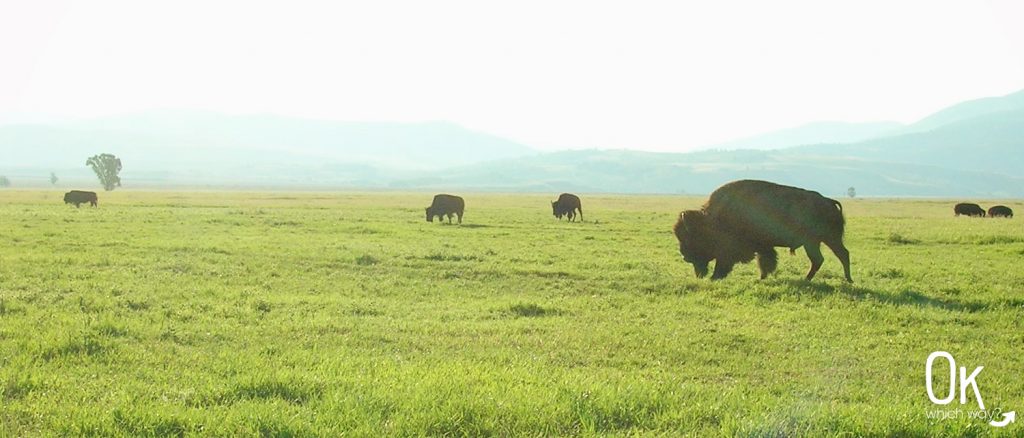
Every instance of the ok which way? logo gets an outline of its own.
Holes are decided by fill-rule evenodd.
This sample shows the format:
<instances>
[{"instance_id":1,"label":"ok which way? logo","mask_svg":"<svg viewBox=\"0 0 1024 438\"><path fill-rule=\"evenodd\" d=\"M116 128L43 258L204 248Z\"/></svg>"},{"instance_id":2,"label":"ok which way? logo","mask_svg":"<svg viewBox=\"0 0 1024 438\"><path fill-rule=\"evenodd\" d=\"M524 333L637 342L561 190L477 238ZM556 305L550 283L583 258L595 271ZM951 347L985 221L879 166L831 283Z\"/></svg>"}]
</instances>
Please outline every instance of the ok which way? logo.
<instances>
[{"instance_id":1,"label":"ok which way? logo","mask_svg":"<svg viewBox=\"0 0 1024 438\"><path fill-rule=\"evenodd\" d=\"M950 353L943 351L935 351L929 355L926 362L925 383L927 393L930 400L936 405L949 405L956 397L957 393L956 388L959 382L960 405L967 404L968 387L972 390L980 411L969 412L967 416L988 419L989 415L985 412L985 407L977 379L984 367L980 366L976 368L968 376L966 367L960 367L958 376L955 360ZM933 368L936 360L941 358L947 360L949 367L949 388L945 398L938 398L934 389ZM988 424L995 427L1004 427L1016 421L1015 411L1002 412L1002 419L991 418ZM960 411L956 409L955 415L951 415L947 412L940 415L929 415L929 417L937 417L942 416L948 418L959 417Z\"/></svg>"}]
</instances>

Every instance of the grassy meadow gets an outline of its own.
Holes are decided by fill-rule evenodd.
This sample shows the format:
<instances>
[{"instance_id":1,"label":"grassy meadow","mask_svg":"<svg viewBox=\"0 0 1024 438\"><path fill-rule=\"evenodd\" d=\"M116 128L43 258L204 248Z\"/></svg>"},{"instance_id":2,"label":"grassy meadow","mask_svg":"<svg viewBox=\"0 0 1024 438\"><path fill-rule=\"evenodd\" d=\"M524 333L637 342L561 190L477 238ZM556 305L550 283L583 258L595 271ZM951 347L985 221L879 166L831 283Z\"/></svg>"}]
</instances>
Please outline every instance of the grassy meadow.
<instances>
[{"instance_id":1,"label":"grassy meadow","mask_svg":"<svg viewBox=\"0 0 1024 438\"><path fill-rule=\"evenodd\" d=\"M713 436L1020 436L1022 423L998 429L971 418L929 419L929 410L977 410L975 404L934 406L925 393L924 362L931 351L948 350L967 371L985 366L977 380L987 409L1024 412L1024 227L1021 220L953 218L952 201L843 199L855 284L845 284L838 260L825 248L826 263L812 283L801 280L810 264L801 249L794 257L781 248L778 273L760 282L755 263L741 265L724 281L699 280L681 259L671 229L679 210L700 206L704 198L659 196L582 196L585 223L568 223L551 217L551 195L464 194L467 211L462 226L424 222L424 211L433 193L149 192L100 192L100 208L75 208L61 203L62 191L3 190L0 194L0 436L86 435L434 436L672 435ZM936 367L940 394L946 364Z\"/></svg>"}]
</instances>

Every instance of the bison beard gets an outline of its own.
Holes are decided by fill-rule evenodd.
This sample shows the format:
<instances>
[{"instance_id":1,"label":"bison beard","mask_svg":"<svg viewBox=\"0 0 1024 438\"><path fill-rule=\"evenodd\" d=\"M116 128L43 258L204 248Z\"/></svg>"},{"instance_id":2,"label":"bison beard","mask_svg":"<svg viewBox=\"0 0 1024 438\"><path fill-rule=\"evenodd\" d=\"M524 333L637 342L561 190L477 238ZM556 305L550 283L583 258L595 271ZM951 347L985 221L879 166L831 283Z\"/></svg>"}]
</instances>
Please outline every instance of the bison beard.
<instances>
[{"instance_id":1,"label":"bison beard","mask_svg":"<svg viewBox=\"0 0 1024 438\"><path fill-rule=\"evenodd\" d=\"M745 263L757 258L762 280L777 268L778 257L775 247L804 248L811 262L811 266L806 278L812 279L825 260L819 246L824 242L842 262L846 279L851 282L849 253L842 242L844 223L840 203L810 191L763 181L744 180L727 184L714 191L702 210L683 211L673 229L679 242L680 253L685 261L693 265L697 277L702 278L707 275L710 262L716 260L712 280L725 278L737 263Z\"/></svg>"}]
</instances>

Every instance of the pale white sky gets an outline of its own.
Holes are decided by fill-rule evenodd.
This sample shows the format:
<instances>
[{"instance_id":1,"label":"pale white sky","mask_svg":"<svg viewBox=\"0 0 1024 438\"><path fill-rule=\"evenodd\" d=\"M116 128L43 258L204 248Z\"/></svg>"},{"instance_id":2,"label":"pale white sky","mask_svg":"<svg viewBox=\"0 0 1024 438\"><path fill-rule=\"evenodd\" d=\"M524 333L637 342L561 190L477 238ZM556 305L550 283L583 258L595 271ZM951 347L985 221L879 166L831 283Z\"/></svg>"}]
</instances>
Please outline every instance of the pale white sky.
<instances>
[{"instance_id":1,"label":"pale white sky","mask_svg":"<svg viewBox=\"0 0 1024 438\"><path fill-rule=\"evenodd\" d=\"M1024 87L1024 1L787 0L783 1L432 1L114 1L0 0L0 122L41 117L89 117L160 108L200 109L236 113L266 113L354 121L449 121L542 148L623 148L679 151L817 120L911 122L941 107L971 98L1011 93Z\"/></svg>"}]
</instances>

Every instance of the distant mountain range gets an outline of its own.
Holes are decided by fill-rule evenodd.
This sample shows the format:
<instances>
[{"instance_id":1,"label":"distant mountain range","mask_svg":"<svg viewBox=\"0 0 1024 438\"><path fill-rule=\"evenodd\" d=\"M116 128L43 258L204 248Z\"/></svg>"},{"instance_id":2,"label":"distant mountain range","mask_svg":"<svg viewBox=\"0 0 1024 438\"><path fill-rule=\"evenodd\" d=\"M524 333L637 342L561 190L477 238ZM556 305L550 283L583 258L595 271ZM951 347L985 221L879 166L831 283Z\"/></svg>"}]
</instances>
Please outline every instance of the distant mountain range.
<instances>
[{"instance_id":1,"label":"distant mountain range","mask_svg":"<svg viewBox=\"0 0 1024 438\"><path fill-rule=\"evenodd\" d=\"M787 151L710 151L685 154L643 152L619 150L609 151L587 150L559 152L465 167L431 175L391 183L388 187L443 190L453 188L482 191L579 192L688 194L706 194L726 182L739 179L762 179L813 189L834 197L846 196L848 187L855 187L857 194L868 196L935 196L1024 197L1024 180L1006 175L963 169L954 170L928 165L864 160L848 157L809 154Z\"/></svg>"},{"instance_id":2,"label":"distant mountain range","mask_svg":"<svg viewBox=\"0 0 1024 438\"><path fill-rule=\"evenodd\" d=\"M524 145L448 123L359 123L310 120L271 116L232 116L210 113L162 111L68 123L0 126L0 175L9 175L13 184L43 185L51 170L57 173L63 184L97 184L84 163L86 157L101 152L115 153L126 163L122 176L126 187L144 187L379 188L436 190L490 190L546 192L673 193L705 194L727 181L743 178L760 178L811 188L833 196L843 196L849 186L866 196L1024 197L1024 95L1024 90L1007 96L973 100L946 108L910 125L883 122L862 124L820 122L718 145L714 149L689 153L657 153L619 150L589 150L540 153Z\"/></svg>"},{"instance_id":3,"label":"distant mountain range","mask_svg":"<svg viewBox=\"0 0 1024 438\"><path fill-rule=\"evenodd\" d=\"M813 122L798 127L774 131L710 146L705 149L712 150L736 150L740 149L771 150L783 149L798 146L821 144L847 144L906 134L927 132L951 124L981 117L1024 109L1024 90L1016 93L1000 97L990 97L966 101L941 110L909 125L905 125L898 122L865 122L861 123L841 122Z\"/></svg>"},{"instance_id":4,"label":"distant mountain range","mask_svg":"<svg viewBox=\"0 0 1024 438\"><path fill-rule=\"evenodd\" d=\"M938 111L907 127L906 132L923 132L954 123L1005 112L1012 112L1024 109L1024 90L1015 93L999 97L987 97L963 102Z\"/></svg>"},{"instance_id":5,"label":"distant mountain range","mask_svg":"<svg viewBox=\"0 0 1024 438\"><path fill-rule=\"evenodd\" d=\"M982 196L986 198L1024 198L1024 95L1022 91L1007 96L978 99L951 106L917 123L905 126L891 123L856 124L818 123L730 142L712 149L682 154L663 154L626 150L590 150L568 151L457 168L391 184L406 187L462 187L485 190L557 191L563 189L610 192L708 193L726 181L744 178L765 179L812 188L836 196L844 195L851 186L861 195L964 196Z\"/></svg>"},{"instance_id":6,"label":"distant mountain range","mask_svg":"<svg viewBox=\"0 0 1024 438\"><path fill-rule=\"evenodd\" d=\"M798 127L780 130L714 145L705 149L712 150L774 150L809 144L836 143L849 143L862 141L900 132L906 126L897 122L869 122L861 123L839 122L813 122Z\"/></svg>"},{"instance_id":7,"label":"distant mountain range","mask_svg":"<svg viewBox=\"0 0 1024 438\"><path fill-rule=\"evenodd\" d=\"M935 166L953 171L977 171L992 175L1021 176L1024 168L1024 106L1018 109L991 113L970 118L955 120L932 129L874 139L857 143L826 145L810 145L786 149L788 153L803 154L887 162Z\"/></svg>"},{"instance_id":8,"label":"distant mountain range","mask_svg":"<svg viewBox=\"0 0 1024 438\"><path fill-rule=\"evenodd\" d=\"M231 116L222 114L190 111L153 111L144 113L57 124L34 124L0 126L0 145L4 151L0 172L19 174L40 170L79 177L92 175L84 165L86 157L103 152L115 153L126 164L121 178L129 185L133 177L150 185L252 185L267 186L297 184L347 186L380 185L387 175L402 176L402 172L419 172L534 154L535 150L518 143L444 122L408 123L322 121L266 115Z\"/></svg>"},{"instance_id":9,"label":"distant mountain range","mask_svg":"<svg viewBox=\"0 0 1024 438\"><path fill-rule=\"evenodd\" d=\"M927 196L1024 197L1024 99L1023 91L1003 97L973 100L944 109L913 124L877 123L864 124L816 123L728 143L716 149L690 153L659 153L591 150L553 153L464 167L391 184L400 187L462 187L479 190L520 190L553 192L563 190L623 193L708 193L726 181L747 178L765 179L814 189L835 196L844 196L850 186L865 196Z\"/></svg>"}]
</instances>

